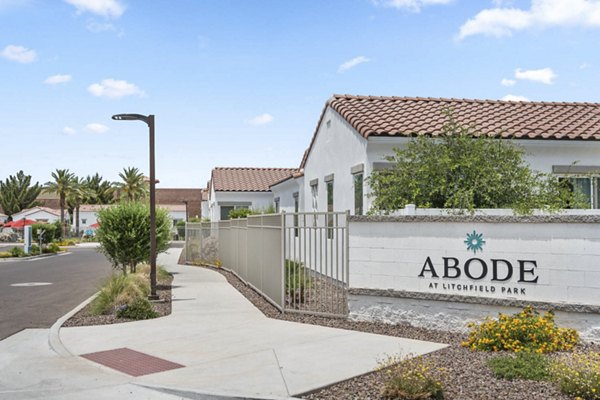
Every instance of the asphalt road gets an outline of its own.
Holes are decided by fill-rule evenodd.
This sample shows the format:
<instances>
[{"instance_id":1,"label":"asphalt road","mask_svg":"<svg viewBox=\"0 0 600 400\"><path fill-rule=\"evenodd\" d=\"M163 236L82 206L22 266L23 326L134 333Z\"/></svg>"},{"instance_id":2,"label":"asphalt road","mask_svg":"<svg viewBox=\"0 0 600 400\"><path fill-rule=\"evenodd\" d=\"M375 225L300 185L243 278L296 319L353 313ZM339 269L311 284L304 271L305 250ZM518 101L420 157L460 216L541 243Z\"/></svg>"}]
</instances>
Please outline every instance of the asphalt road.
<instances>
[{"instance_id":1,"label":"asphalt road","mask_svg":"<svg viewBox=\"0 0 600 400\"><path fill-rule=\"evenodd\" d=\"M111 274L111 266L103 255L91 249L70 249L71 254L62 255L28 261L8 262L0 262L0 340L27 328L48 328L59 318L96 292L98 287L102 280ZM51 283L50 285L34 286L10 286L14 284L27 284L30 283Z\"/></svg>"}]
</instances>

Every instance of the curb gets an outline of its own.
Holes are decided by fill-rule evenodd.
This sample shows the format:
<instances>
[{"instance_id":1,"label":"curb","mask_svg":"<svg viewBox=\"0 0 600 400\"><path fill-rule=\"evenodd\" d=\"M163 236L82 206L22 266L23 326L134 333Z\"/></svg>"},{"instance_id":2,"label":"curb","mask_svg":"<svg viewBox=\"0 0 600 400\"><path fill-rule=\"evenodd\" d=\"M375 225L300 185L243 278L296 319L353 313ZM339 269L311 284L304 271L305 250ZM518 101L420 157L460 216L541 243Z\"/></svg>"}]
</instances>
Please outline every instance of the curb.
<instances>
[{"instance_id":1,"label":"curb","mask_svg":"<svg viewBox=\"0 0 600 400\"><path fill-rule=\"evenodd\" d=\"M149 389L168 394L170 394L184 398L198 400L278 400L300 400L299 398L293 397L271 396L262 396L257 397L240 394L235 394L219 392L206 392L174 387L163 386L148 384L139 384L131 381L132 385Z\"/></svg>"},{"instance_id":2,"label":"curb","mask_svg":"<svg viewBox=\"0 0 600 400\"><path fill-rule=\"evenodd\" d=\"M14 257L4 258L0 259L0 263L5 262L20 262L31 261L43 258L48 258L58 256L62 256L66 255L71 254L70 252L66 251L67 252L62 252L54 254L44 254L35 256L23 257Z\"/></svg>"},{"instance_id":3,"label":"curb","mask_svg":"<svg viewBox=\"0 0 600 400\"><path fill-rule=\"evenodd\" d=\"M90 303L100 292L96 292L96 293L88 298L66 314L57 320L51 327L49 331L49 335L48 342L51 349L56 353L62 357L73 357L74 355L65 347L60 339L59 333L61 328L65 321L66 321Z\"/></svg>"}]
</instances>

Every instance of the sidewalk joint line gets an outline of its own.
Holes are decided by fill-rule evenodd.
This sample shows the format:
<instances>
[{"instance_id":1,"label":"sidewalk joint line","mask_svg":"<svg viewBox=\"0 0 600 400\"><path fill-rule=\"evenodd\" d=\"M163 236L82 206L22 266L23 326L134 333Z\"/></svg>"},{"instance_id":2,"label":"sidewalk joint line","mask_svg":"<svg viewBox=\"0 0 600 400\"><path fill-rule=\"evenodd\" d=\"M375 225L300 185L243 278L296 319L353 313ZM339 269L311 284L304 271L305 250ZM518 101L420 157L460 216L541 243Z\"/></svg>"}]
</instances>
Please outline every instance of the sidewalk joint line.
<instances>
[{"instance_id":1,"label":"sidewalk joint line","mask_svg":"<svg viewBox=\"0 0 600 400\"><path fill-rule=\"evenodd\" d=\"M278 368L286 390L287 395L290 396L291 396L286 380L283 374L283 368L280 363L277 355L275 351L275 349L271 349L277 363Z\"/></svg>"}]
</instances>

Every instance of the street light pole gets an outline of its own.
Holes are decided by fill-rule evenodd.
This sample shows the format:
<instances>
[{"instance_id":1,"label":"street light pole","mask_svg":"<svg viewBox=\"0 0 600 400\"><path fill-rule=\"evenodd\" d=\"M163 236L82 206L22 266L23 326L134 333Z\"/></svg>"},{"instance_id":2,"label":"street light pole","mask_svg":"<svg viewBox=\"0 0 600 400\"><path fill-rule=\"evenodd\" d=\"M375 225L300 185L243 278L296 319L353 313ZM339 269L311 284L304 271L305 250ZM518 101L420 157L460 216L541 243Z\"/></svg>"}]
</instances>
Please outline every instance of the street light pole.
<instances>
[{"instance_id":1,"label":"street light pole","mask_svg":"<svg viewBox=\"0 0 600 400\"><path fill-rule=\"evenodd\" d=\"M150 175L150 289L149 300L158 300L159 298L156 292L156 288L157 284L156 279L156 222L155 199L155 119L155 115L150 115L146 116L138 114L119 114L111 116L113 120L139 120L145 122L149 128L149 141Z\"/></svg>"}]
</instances>

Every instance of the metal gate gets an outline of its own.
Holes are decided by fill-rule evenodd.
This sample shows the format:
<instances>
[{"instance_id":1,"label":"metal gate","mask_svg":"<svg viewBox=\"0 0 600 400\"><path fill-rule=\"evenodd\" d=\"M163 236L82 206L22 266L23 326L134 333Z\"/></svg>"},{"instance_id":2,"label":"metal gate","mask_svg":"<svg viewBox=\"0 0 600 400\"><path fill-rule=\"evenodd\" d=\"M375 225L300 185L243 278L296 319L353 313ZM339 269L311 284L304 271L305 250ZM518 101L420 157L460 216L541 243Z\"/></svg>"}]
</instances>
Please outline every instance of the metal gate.
<instances>
[{"instance_id":1,"label":"metal gate","mask_svg":"<svg viewBox=\"0 0 600 400\"><path fill-rule=\"evenodd\" d=\"M234 273L283 312L294 312L333 316L346 316L348 311L347 296L349 283L348 244L348 213L287 213L250 216L246 219L222 221L215 223L186 224L186 261L220 265Z\"/></svg>"}]
</instances>

